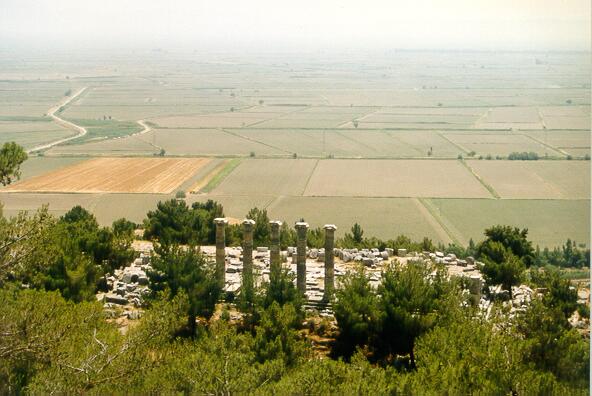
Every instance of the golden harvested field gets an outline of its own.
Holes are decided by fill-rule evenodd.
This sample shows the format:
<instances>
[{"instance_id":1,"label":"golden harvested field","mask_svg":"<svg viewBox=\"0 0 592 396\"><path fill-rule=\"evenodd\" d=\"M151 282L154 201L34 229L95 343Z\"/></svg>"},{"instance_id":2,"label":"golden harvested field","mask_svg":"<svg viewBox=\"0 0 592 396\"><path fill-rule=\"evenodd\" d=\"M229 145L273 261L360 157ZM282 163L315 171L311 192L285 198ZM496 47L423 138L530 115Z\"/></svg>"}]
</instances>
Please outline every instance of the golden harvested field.
<instances>
[{"instance_id":1,"label":"golden harvested field","mask_svg":"<svg viewBox=\"0 0 592 396\"><path fill-rule=\"evenodd\" d=\"M590 197L590 163L586 161L486 161L472 160L467 162L475 171L479 175L499 193L502 198L560 199L585 199Z\"/></svg>"},{"instance_id":2,"label":"golden harvested field","mask_svg":"<svg viewBox=\"0 0 592 396\"><path fill-rule=\"evenodd\" d=\"M168 194L181 184L209 161L209 159L197 158L188 159L168 158L99 158L82 162L22 181L9 187L5 191L24 192L61 192L84 193L147 193Z\"/></svg>"},{"instance_id":3,"label":"golden harvested field","mask_svg":"<svg viewBox=\"0 0 592 396\"><path fill-rule=\"evenodd\" d=\"M458 197L491 198L490 193L479 182L459 161L453 160L322 160L317 166L307 185L303 195L310 196L405 197Z\"/></svg>"}]
</instances>

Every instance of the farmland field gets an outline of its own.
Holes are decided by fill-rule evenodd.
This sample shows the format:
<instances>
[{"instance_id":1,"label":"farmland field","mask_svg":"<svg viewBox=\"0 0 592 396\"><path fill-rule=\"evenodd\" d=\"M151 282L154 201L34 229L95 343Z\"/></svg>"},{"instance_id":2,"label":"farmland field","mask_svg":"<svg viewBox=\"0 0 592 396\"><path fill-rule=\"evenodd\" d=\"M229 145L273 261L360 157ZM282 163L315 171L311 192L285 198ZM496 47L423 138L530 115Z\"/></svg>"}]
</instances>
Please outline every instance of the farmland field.
<instances>
[{"instance_id":1,"label":"farmland field","mask_svg":"<svg viewBox=\"0 0 592 396\"><path fill-rule=\"evenodd\" d=\"M302 195L302 194L313 171L317 165L318 160L311 160L297 159L293 160L275 159L271 159L259 160L255 159L253 160L243 160L239 166L212 192L212 195L232 195L236 196L253 195Z\"/></svg>"},{"instance_id":2,"label":"farmland field","mask_svg":"<svg viewBox=\"0 0 592 396\"><path fill-rule=\"evenodd\" d=\"M340 236L358 221L369 235L391 238L401 234L447 243L481 239L483 228L498 223L528 226L534 242L554 247L569 237L585 243L589 225L590 171L590 53L449 52L411 51L335 54L321 64L314 56L290 54L236 55L190 52L175 50L110 54L81 51L76 54L23 54L19 61L0 59L0 142L15 141L28 149L73 135L76 131L63 128L49 114L75 91L85 90L60 108L57 115L87 129L88 134L44 150L41 157L33 155L22 165L22 181L0 189L5 215L49 203L51 212L58 216L77 203L89 208L105 226L122 215L138 222L161 200L175 197L175 192L186 191L188 203L213 199L223 203L227 217L241 218L254 206L268 209L271 216L292 222L303 217L314 226L335 222ZM534 152L546 160L513 162L505 159L511 152Z\"/></svg>"},{"instance_id":3,"label":"farmland field","mask_svg":"<svg viewBox=\"0 0 592 396\"><path fill-rule=\"evenodd\" d=\"M338 226L337 234L341 235L350 231L350 227L356 222L360 224L368 235L373 235L383 238L393 238L403 234L417 240L427 237L434 241L447 243L451 241L442 229L426 212L416 200L403 198L306 197L280 197L267 208L272 217L287 221L291 224L303 217L313 227L321 227L325 224L334 224Z\"/></svg>"},{"instance_id":4,"label":"farmland field","mask_svg":"<svg viewBox=\"0 0 592 396\"><path fill-rule=\"evenodd\" d=\"M590 163L581 161L474 161L469 161L472 168L504 198L528 198L551 199L585 199L590 197Z\"/></svg>"},{"instance_id":5,"label":"farmland field","mask_svg":"<svg viewBox=\"0 0 592 396\"><path fill-rule=\"evenodd\" d=\"M477 131L473 132L446 132L444 135L451 141L464 149L467 153L473 151L479 155L488 155L505 157L514 152L534 152L542 156L546 154L553 157L563 157L563 154L556 149L551 148L533 139L528 135L519 134L510 132L500 132L494 133L488 132Z\"/></svg>"},{"instance_id":6,"label":"farmland field","mask_svg":"<svg viewBox=\"0 0 592 396\"><path fill-rule=\"evenodd\" d=\"M21 174L21 180L25 180L30 178L36 176L70 165L78 163L85 159L81 157L31 157L21 165L22 176Z\"/></svg>"},{"instance_id":7,"label":"farmland field","mask_svg":"<svg viewBox=\"0 0 592 396\"><path fill-rule=\"evenodd\" d=\"M461 196L479 198L491 197L489 193L458 161L435 160L326 160L320 161L305 190L303 195L312 196L355 196L378 197L456 197ZM368 178L369 174L379 175L374 178Z\"/></svg>"},{"instance_id":8,"label":"farmland field","mask_svg":"<svg viewBox=\"0 0 592 396\"><path fill-rule=\"evenodd\" d=\"M129 194L125 193L109 194L90 194L82 193L78 194L50 193L16 193L0 192L0 199L4 206L1 211L8 216L13 216L22 210L33 212L45 204L49 205L49 212L56 216L61 216L76 205L80 205L93 213L101 225L107 226L117 219L124 217L140 224L149 210L154 210L158 202L173 197L160 194Z\"/></svg>"},{"instance_id":9,"label":"farmland field","mask_svg":"<svg viewBox=\"0 0 592 396\"><path fill-rule=\"evenodd\" d=\"M41 119L37 121L0 121L0 144L10 141L14 141L27 149L34 147L38 145L73 135L73 132L45 119Z\"/></svg>"},{"instance_id":10,"label":"farmland field","mask_svg":"<svg viewBox=\"0 0 592 396\"><path fill-rule=\"evenodd\" d=\"M16 183L6 189L7 191L28 192L64 192L87 193L123 192L142 193L170 193L184 181L190 177L201 167L207 163L207 159L122 158L121 158L99 158L78 163Z\"/></svg>"},{"instance_id":11,"label":"farmland field","mask_svg":"<svg viewBox=\"0 0 592 396\"><path fill-rule=\"evenodd\" d=\"M278 149L246 138L241 133L234 133L216 129L158 129L154 132L146 134L143 138L147 141L153 140L156 145L164 148L169 153L175 155L233 155L248 156L252 152L258 155L271 155L269 156L287 154Z\"/></svg>"},{"instance_id":12,"label":"farmland field","mask_svg":"<svg viewBox=\"0 0 592 396\"><path fill-rule=\"evenodd\" d=\"M560 150L577 157L582 157L587 154L590 155L591 134L589 130L583 131L562 131L534 131L528 132L528 135L535 139L548 145L556 147L556 150Z\"/></svg>"},{"instance_id":13,"label":"farmland field","mask_svg":"<svg viewBox=\"0 0 592 396\"><path fill-rule=\"evenodd\" d=\"M492 200L470 199L429 199L437 207L439 215L444 218L444 222L452 225L453 233L461 243L467 244L470 238L476 241L483 239L483 229L498 224L509 225L529 229L529 238L537 245L550 247L562 245L567 238L589 245L590 237L589 221L590 217L590 200Z\"/></svg>"}]
</instances>

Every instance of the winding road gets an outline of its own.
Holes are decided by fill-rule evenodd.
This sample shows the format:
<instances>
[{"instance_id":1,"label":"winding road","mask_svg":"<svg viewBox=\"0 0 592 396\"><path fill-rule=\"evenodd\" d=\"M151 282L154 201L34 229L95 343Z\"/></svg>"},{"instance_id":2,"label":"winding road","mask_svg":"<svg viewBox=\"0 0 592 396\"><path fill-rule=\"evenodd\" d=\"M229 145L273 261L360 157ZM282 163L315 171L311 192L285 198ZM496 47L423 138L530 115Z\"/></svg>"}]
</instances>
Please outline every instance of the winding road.
<instances>
[{"instance_id":1,"label":"winding road","mask_svg":"<svg viewBox=\"0 0 592 396\"><path fill-rule=\"evenodd\" d=\"M71 140L78 138L87 134L86 128L77 125L69 121L65 120L58 115L57 114L61 108L67 105L82 94L89 87L83 87L73 95L68 97L57 105L48 110L47 115L60 125L66 128L78 131L78 134L72 136L34 147L28 150L27 153L31 153L48 149L52 147Z\"/></svg>"}]
</instances>

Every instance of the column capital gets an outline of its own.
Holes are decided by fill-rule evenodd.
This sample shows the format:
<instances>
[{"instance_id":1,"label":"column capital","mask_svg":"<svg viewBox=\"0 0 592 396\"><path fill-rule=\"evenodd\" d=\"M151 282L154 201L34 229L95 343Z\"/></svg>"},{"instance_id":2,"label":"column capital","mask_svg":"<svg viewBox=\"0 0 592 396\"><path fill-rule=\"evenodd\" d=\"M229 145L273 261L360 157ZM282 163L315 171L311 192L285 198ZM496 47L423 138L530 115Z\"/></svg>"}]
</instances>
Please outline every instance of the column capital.
<instances>
[{"instance_id":1,"label":"column capital","mask_svg":"<svg viewBox=\"0 0 592 396\"><path fill-rule=\"evenodd\" d=\"M215 218L214 221L215 224L218 225L224 225L228 224L228 220L225 218Z\"/></svg>"},{"instance_id":2,"label":"column capital","mask_svg":"<svg viewBox=\"0 0 592 396\"><path fill-rule=\"evenodd\" d=\"M322 227L326 230L335 231L337 229L336 225L332 224L326 224Z\"/></svg>"},{"instance_id":3,"label":"column capital","mask_svg":"<svg viewBox=\"0 0 592 396\"><path fill-rule=\"evenodd\" d=\"M300 229L307 229L309 228L309 224L305 222L296 222L295 224L295 228Z\"/></svg>"},{"instance_id":4,"label":"column capital","mask_svg":"<svg viewBox=\"0 0 592 396\"><path fill-rule=\"evenodd\" d=\"M281 227L283 223L282 222L282 221L273 220L268 223L273 227L276 226L278 227Z\"/></svg>"},{"instance_id":5,"label":"column capital","mask_svg":"<svg viewBox=\"0 0 592 396\"><path fill-rule=\"evenodd\" d=\"M242 221L242 225L245 226L251 226L255 225L256 222L254 220L250 219L245 219Z\"/></svg>"}]
</instances>

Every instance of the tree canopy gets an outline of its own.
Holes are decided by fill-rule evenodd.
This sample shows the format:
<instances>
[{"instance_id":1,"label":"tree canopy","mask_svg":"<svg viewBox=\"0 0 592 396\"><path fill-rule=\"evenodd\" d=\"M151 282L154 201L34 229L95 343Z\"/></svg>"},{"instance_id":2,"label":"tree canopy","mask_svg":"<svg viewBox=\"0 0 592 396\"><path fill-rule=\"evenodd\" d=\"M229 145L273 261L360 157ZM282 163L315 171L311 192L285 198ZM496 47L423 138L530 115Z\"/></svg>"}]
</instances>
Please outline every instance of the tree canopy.
<instances>
[{"instance_id":1,"label":"tree canopy","mask_svg":"<svg viewBox=\"0 0 592 396\"><path fill-rule=\"evenodd\" d=\"M211 244L215 243L215 226L212 221L218 217L224 217L223 209L221 205L210 199L204 203L195 202L189 208L184 200L171 199L157 204L156 210L148 212L147 217L144 221L144 239L157 240L162 244L170 244L174 243L181 244Z\"/></svg>"},{"instance_id":2,"label":"tree canopy","mask_svg":"<svg viewBox=\"0 0 592 396\"><path fill-rule=\"evenodd\" d=\"M5 142L0 151L0 183L5 186L12 183L16 179L20 179L21 172L20 171L20 165L29 157L22 147L14 142Z\"/></svg>"},{"instance_id":3,"label":"tree canopy","mask_svg":"<svg viewBox=\"0 0 592 396\"><path fill-rule=\"evenodd\" d=\"M500 226L488 231L484 242L467 247L448 246L459 253L475 252L485 263L488 281L510 285L520 278L542 294L534 294L530 303L508 312L509 304L493 300L488 311L468 304L458 282L435 263L414 261L385 263L380 281L361 266L341 277L332 304L335 322L313 311L305 312L292 275L286 269L270 271L269 278L254 283L252 303L247 307L221 300L212 262L192 242L181 246L179 239L208 241L212 227L204 228L206 219L223 211L215 202L188 207L169 202L146 221L155 226L155 248L148 280L152 295L138 320L109 319L95 295L105 274L128 263L135 256L130 247L136 225L122 218L109 227L101 227L94 216L82 207L75 207L58 219L45 209L8 218L0 215L0 394L148 394L169 393L198 394L426 394L588 394L590 341L567 321L578 307L576 290L557 270L535 267L541 257L528 243L526 230ZM414 242L403 236L380 242L387 246L427 247L431 241ZM169 229L168 221L181 213L185 223L181 229ZM560 248L564 258L574 257L575 242ZM362 246L379 241L360 235L358 241ZM289 228L282 228L282 239L283 244L292 234ZM254 216L265 219L265 211L253 211ZM312 242L319 236L311 232Z\"/></svg>"},{"instance_id":4,"label":"tree canopy","mask_svg":"<svg viewBox=\"0 0 592 396\"><path fill-rule=\"evenodd\" d=\"M214 266L206 258L196 246L183 247L174 244L170 245L157 246L155 250L156 254L152 261L152 270L148 272L151 290L157 295L161 292L167 291L173 298L182 292L188 297L188 309L187 313L189 333L194 337L196 333L196 317L200 316L209 319L213 314L215 305L222 291L216 280Z\"/></svg>"}]
</instances>

